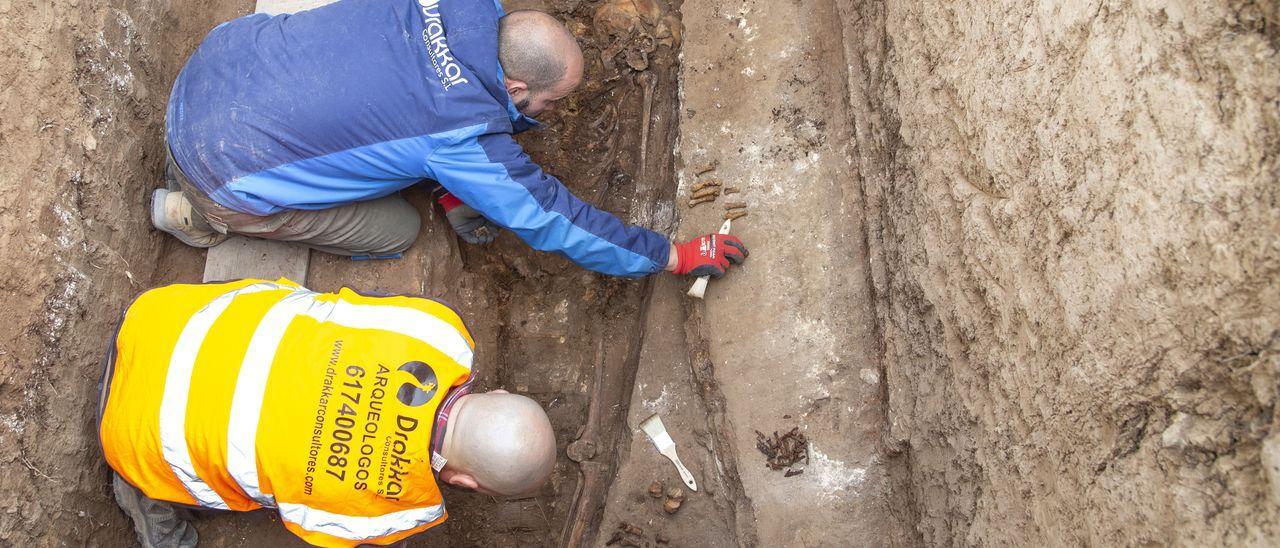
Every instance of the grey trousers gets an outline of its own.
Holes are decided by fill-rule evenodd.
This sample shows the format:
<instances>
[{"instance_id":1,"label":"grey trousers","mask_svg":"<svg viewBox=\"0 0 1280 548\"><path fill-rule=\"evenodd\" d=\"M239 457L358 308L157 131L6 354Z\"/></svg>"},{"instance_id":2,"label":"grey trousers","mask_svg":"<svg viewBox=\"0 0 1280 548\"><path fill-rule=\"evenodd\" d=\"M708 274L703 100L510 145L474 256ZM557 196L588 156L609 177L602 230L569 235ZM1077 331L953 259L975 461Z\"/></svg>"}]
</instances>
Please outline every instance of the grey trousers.
<instances>
[{"instance_id":1,"label":"grey trousers","mask_svg":"<svg viewBox=\"0 0 1280 548\"><path fill-rule=\"evenodd\" d=\"M182 191L197 212L204 216L213 230L225 234L238 234L251 237L300 243L321 251L338 255L382 255L401 252L407 249L417 237L421 223L420 214L414 207L397 194L321 210L286 210L267 216L256 216L232 210L213 201L187 178L170 154L166 168L166 183Z\"/></svg>"}]
</instances>

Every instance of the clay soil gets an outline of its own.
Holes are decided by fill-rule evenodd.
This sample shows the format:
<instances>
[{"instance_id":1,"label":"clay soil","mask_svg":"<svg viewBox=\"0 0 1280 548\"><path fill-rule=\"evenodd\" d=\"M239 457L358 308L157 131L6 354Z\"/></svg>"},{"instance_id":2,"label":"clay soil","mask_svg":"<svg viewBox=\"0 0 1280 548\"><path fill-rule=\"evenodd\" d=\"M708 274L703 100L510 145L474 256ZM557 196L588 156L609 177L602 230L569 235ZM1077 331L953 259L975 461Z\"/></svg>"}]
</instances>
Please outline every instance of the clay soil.
<instances>
[{"instance_id":1,"label":"clay soil","mask_svg":"<svg viewBox=\"0 0 1280 548\"><path fill-rule=\"evenodd\" d=\"M249 2L184 3L117 1L100 2L0 0L0 199L0 291L5 297L0 313L5 335L0 341L0 544L8 546L126 546L133 533L112 500L93 425L104 344L125 303L136 293L163 280L154 277L170 243L148 228L145 209L147 193L159 184L163 158L161 131L169 87L186 57L206 31L219 22L251 11Z\"/></svg>"},{"instance_id":2,"label":"clay soil","mask_svg":"<svg viewBox=\"0 0 1280 548\"><path fill-rule=\"evenodd\" d=\"M922 542L929 545L1275 545L1280 535L1277 392L1280 365L1280 166L1280 12L1273 1L1119 2L1065 0L945 3L840 1L850 78L850 107L857 129L856 173L867 198L866 216L889 407L887 442L899 467L895 492Z\"/></svg>"}]
</instances>

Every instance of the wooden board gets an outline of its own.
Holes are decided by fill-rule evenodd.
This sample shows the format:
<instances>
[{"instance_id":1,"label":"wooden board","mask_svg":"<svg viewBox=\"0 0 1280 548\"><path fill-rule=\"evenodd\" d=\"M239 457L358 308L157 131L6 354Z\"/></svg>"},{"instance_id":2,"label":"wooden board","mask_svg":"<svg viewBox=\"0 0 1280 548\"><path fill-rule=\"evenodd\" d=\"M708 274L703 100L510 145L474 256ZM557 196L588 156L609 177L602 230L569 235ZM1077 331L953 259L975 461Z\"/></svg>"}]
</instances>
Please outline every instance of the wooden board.
<instances>
[{"instance_id":1,"label":"wooden board","mask_svg":"<svg viewBox=\"0 0 1280 548\"><path fill-rule=\"evenodd\" d=\"M282 276L305 285L309 265L310 249L300 245L234 236L225 242L208 250L203 278L206 282L245 278L276 279ZM324 0L259 0L255 12L272 14L291 13L321 6L331 2Z\"/></svg>"},{"instance_id":2,"label":"wooden board","mask_svg":"<svg viewBox=\"0 0 1280 548\"><path fill-rule=\"evenodd\" d=\"M284 13L293 13L325 5L332 2L329 0L258 0L256 7L256 13L265 13L273 15Z\"/></svg>"},{"instance_id":3,"label":"wooden board","mask_svg":"<svg viewBox=\"0 0 1280 548\"><path fill-rule=\"evenodd\" d=\"M254 278L272 280L283 277L305 285L309 264L310 251L307 247L297 244L235 236L209 250L203 276L205 282L221 281L245 278Z\"/></svg>"}]
</instances>

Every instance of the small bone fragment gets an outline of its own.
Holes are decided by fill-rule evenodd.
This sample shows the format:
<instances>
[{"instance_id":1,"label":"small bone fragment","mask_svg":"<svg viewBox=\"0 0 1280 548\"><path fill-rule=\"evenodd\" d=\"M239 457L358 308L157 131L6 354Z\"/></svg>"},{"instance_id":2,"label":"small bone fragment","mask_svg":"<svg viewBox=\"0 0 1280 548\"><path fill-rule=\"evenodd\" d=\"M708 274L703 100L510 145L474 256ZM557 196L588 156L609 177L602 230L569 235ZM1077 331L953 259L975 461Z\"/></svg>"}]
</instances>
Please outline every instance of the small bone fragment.
<instances>
[{"instance_id":1,"label":"small bone fragment","mask_svg":"<svg viewBox=\"0 0 1280 548\"><path fill-rule=\"evenodd\" d=\"M720 189L716 187L708 187L696 191L692 194L691 199L697 199L710 196L712 197L720 195Z\"/></svg>"},{"instance_id":2,"label":"small bone fragment","mask_svg":"<svg viewBox=\"0 0 1280 548\"><path fill-rule=\"evenodd\" d=\"M649 496L653 498L661 498L663 491L663 486L661 482L655 480L651 484L648 489Z\"/></svg>"},{"instance_id":3,"label":"small bone fragment","mask_svg":"<svg viewBox=\"0 0 1280 548\"><path fill-rule=\"evenodd\" d=\"M629 534L639 536L643 535L644 532L643 529L633 524L624 521L619 523L619 528Z\"/></svg>"},{"instance_id":4,"label":"small bone fragment","mask_svg":"<svg viewBox=\"0 0 1280 548\"><path fill-rule=\"evenodd\" d=\"M725 210L738 209L743 209L747 207L747 202L727 202L724 206Z\"/></svg>"},{"instance_id":5,"label":"small bone fragment","mask_svg":"<svg viewBox=\"0 0 1280 548\"><path fill-rule=\"evenodd\" d=\"M655 541L657 544L661 544L665 545L670 544L670 538L666 536L661 533L655 533Z\"/></svg>"},{"instance_id":6,"label":"small bone fragment","mask_svg":"<svg viewBox=\"0 0 1280 548\"><path fill-rule=\"evenodd\" d=\"M700 176L705 173L715 170L718 166L718 160L712 160L705 164L701 165L694 170L695 176Z\"/></svg>"},{"instance_id":7,"label":"small bone fragment","mask_svg":"<svg viewBox=\"0 0 1280 548\"><path fill-rule=\"evenodd\" d=\"M724 188L724 194L732 194L741 192L741 190L737 187L732 186L728 186Z\"/></svg>"},{"instance_id":8,"label":"small bone fragment","mask_svg":"<svg viewBox=\"0 0 1280 548\"><path fill-rule=\"evenodd\" d=\"M681 502L677 500L673 499L669 499L664 503L664 508L665 512L669 514L673 514L677 512L681 506Z\"/></svg>"},{"instance_id":9,"label":"small bone fragment","mask_svg":"<svg viewBox=\"0 0 1280 548\"><path fill-rule=\"evenodd\" d=\"M727 211L724 217L727 220L735 220L748 215L748 211L744 210Z\"/></svg>"},{"instance_id":10,"label":"small bone fragment","mask_svg":"<svg viewBox=\"0 0 1280 548\"><path fill-rule=\"evenodd\" d=\"M715 202L716 196L708 196L706 197L694 199L689 202L689 207L694 207L703 203Z\"/></svg>"},{"instance_id":11,"label":"small bone fragment","mask_svg":"<svg viewBox=\"0 0 1280 548\"><path fill-rule=\"evenodd\" d=\"M667 497L673 500L683 501L685 497L685 493L683 489L677 486L673 486L667 490Z\"/></svg>"},{"instance_id":12,"label":"small bone fragment","mask_svg":"<svg viewBox=\"0 0 1280 548\"><path fill-rule=\"evenodd\" d=\"M708 188L718 187L721 183L716 180L707 180L695 184L691 189L691 192L698 192Z\"/></svg>"}]
</instances>

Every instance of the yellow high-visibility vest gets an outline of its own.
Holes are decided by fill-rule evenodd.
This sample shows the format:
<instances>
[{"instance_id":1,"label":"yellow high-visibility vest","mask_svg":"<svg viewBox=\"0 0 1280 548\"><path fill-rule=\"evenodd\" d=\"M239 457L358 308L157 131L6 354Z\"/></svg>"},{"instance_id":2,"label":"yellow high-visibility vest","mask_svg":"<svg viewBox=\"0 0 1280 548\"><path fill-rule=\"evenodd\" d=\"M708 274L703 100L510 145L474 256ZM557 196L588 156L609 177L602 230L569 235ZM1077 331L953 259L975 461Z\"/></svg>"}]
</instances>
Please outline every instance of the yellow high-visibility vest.
<instances>
[{"instance_id":1,"label":"yellow high-visibility vest","mask_svg":"<svg viewBox=\"0 0 1280 548\"><path fill-rule=\"evenodd\" d=\"M101 442L110 467L150 498L195 506L241 511L274 506L288 529L312 544L327 546L392 543L443 522L448 517L433 473L430 443L436 411L450 389L465 382L470 374L475 343L455 312L438 302L413 297L369 297L344 289L335 294L315 293L283 279L277 281L247 280L218 284L166 286L143 293L129 308L121 326L100 429Z\"/></svg>"}]
</instances>

